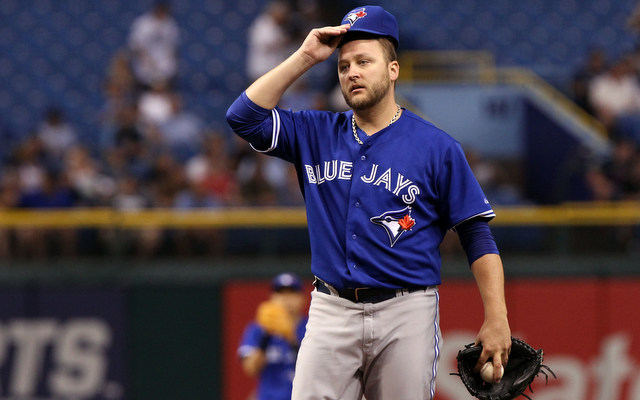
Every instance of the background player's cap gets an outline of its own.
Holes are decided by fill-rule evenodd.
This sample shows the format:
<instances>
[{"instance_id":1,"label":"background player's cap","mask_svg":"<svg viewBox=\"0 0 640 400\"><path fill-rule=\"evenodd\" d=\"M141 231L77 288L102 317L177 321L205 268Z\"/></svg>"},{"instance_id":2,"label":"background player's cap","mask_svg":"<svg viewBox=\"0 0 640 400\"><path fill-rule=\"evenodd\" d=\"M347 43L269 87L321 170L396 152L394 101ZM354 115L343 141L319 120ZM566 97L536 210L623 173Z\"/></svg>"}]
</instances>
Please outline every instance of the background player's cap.
<instances>
[{"instance_id":1,"label":"background player's cap","mask_svg":"<svg viewBox=\"0 0 640 400\"><path fill-rule=\"evenodd\" d=\"M349 41L370 36L381 36L386 37L392 41L397 49L399 42L399 28L396 18L391 14L379 6L368 5L356 8L348 12L342 20L341 24L350 24L351 27L340 44L341 45Z\"/></svg>"},{"instance_id":2,"label":"background player's cap","mask_svg":"<svg viewBox=\"0 0 640 400\"><path fill-rule=\"evenodd\" d=\"M271 287L273 291L279 291L283 289L289 289L297 291L302 291L302 284L299 278L295 275L291 273L283 273L276 276L272 281Z\"/></svg>"}]
</instances>

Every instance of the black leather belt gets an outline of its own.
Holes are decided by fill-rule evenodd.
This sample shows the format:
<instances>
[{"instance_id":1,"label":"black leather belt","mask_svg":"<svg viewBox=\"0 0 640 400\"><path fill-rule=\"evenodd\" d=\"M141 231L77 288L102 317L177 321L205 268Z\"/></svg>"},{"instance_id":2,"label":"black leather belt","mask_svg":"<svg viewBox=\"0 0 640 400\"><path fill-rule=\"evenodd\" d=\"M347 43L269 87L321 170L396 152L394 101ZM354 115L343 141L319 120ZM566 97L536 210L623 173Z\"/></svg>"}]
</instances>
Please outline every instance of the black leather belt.
<instances>
[{"instance_id":1,"label":"black leather belt","mask_svg":"<svg viewBox=\"0 0 640 400\"><path fill-rule=\"evenodd\" d=\"M381 288L356 288L334 289L339 297L344 298L353 302L366 303L376 303L391 299L392 298L419 291L425 291L431 288L435 288L435 286L415 287L399 289ZM331 295L335 295L325 283L318 279L314 283L314 284L318 292L319 292Z\"/></svg>"}]
</instances>

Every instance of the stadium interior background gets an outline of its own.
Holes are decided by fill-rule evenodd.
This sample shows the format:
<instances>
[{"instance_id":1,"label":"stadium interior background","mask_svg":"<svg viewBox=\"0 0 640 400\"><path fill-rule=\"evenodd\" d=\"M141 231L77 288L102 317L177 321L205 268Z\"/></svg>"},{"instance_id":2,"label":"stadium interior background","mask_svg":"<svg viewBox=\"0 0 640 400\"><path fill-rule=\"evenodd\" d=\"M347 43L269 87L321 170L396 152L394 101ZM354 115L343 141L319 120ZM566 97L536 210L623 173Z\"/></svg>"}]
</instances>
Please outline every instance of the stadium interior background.
<instances>
[{"instance_id":1,"label":"stadium interior background","mask_svg":"<svg viewBox=\"0 0 640 400\"><path fill-rule=\"evenodd\" d=\"M256 302L267 295L268 279L281 271L294 271L310 282L308 241L302 199L291 167L248 150L225 125L225 110L251 81L247 72L249 28L268 3L263 0L170 0L170 14L179 29L176 72L162 84L143 83L134 75L130 35L135 19L152 9L155 1L1 0L0 9L0 355L0 397L5 398L163 399L186 398L240 399L247 395L253 382L240 374L234 353L241 327L250 319ZM638 299L640 280L640 106L615 122L586 94L594 80L624 64L635 78L640 72L639 33L631 18L637 2L630 0L422 0L372 1L399 17L402 77L397 89L401 104L435 122L463 144L472 167L498 214L491 224L504 260L515 328L566 358L576 357L591 388L575 399L637 398L640 386L628 383L640 371L628 346L640 333L614 314ZM290 0L288 52L312 26L333 24L358 3L351 1ZM340 111L334 68L329 64L312 69L307 79L285 97L283 106L295 108L312 105ZM454 233L443 241L444 279L464 298L471 276ZM570 324L549 337L527 325L557 303L531 304L524 298L542 288L548 299L574 298L553 324ZM619 337L630 362L622 380L587 372L590 360L610 354L606 344ZM583 309L595 316L586 323L594 353L573 348L568 337ZM79 348L96 350L75 365L62 338L77 334ZM465 317L448 323L457 328L450 336L475 329ZM609 379L622 386L612 395L592 388ZM459 398L444 380L440 399ZM41 350L38 356L26 356L29 342ZM598 55L603 60L600 66L587 66Z\"/></svg>"}]
</instances>

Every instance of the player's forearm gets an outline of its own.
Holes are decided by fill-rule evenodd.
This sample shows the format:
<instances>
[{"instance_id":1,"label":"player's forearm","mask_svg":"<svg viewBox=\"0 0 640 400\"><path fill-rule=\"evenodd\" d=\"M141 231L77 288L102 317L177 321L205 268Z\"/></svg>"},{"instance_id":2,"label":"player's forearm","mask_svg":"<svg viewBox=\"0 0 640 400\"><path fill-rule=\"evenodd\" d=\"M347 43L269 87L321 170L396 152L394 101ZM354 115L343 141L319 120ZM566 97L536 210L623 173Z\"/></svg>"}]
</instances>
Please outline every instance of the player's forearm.
<instances>
[{"instance_id":1,"label":"player's forearm","mask_svg":"<svg viewBox=\"0 0 640 400\"><path fill-rule=\"evenodd\" d=\"M474 262L471 267L483 301L485 318L476 338L476 344L482 344L483 348L482 353L475 367L479 371L487 360L492 359L497 372L500 366L506 365L511 344L511 334L508 320L504 289L504 274L500 256L496 254L485 254ZM499 379L499 371L494 378Z\"/></svg>"},{"instance_id":2,"label":"player's forearm","mask_svg":"<svg viewBox=\"0 0 640 400\"><path fill-rule=\"evenodd\" d=\"M484 308L485 319L500 318L506 319L507 315L507 311L504 288L504 272L500 256L496 254L486 254L479 258L470 266L480 292Z\"/></svg>"},{"instance_id":3,"label":"player's forearm","mask_svg":"<svg viewBox=\"0 0 640 400\"><path fill-rule=\"evenodd\" d=\"M310 68L316 63L300 51L296 51L285 61L258 79L246 89L246 95L256 104L266 109L272 109L276 106L287 89Z\"/></svg>"}]
</instances>

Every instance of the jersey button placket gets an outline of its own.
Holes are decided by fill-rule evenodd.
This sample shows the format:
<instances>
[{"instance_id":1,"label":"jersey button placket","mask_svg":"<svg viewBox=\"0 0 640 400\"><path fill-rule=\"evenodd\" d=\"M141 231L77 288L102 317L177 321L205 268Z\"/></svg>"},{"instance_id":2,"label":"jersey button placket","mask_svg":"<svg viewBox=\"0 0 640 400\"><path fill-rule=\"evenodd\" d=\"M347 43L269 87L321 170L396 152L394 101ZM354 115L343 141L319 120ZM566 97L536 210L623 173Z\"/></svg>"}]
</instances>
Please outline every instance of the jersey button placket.
<instances>
[{"instance_id":1,"label":"jersey button placket","mask_svg":"<svg viewBox=\"0 0 640 400\"><path fill-rule=\"evenodd\" d=\"M352 258L355 254L354 253L354 249L351 245L347 245L347 258L350 262L348 265L350 266L350 270L358 270L360 269L356 262L355 264ZM361 209L362 205L360 198L361 191L356 191L354 194L353 190L351 195L357 198L359 200L353 200L352 205L357 209ZM361 146L359 160L362 161L366 161L368 157L364 152L371 146L366 142L365 145ZM351 242L355 244L358 239L358 233L351 231ZM360 183L359 178L360 174L354 172L354 179L357 179L356 183ZM349 212L348 220L354 217L353 212ZM354 184L351 189L355 189L360 185ZM362 217L358 215L360 211L355 213L358 219ZM360 164L357 160L354 164ZM354 171L358 168L354 165ZM348 226L354 226L354 224L348 224ZM364 165L359 166L363 167ZM366 172L366 166L365 169Z\"/></svg>"}]
</instances>

